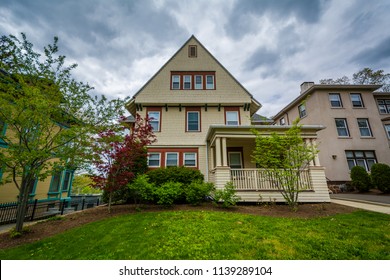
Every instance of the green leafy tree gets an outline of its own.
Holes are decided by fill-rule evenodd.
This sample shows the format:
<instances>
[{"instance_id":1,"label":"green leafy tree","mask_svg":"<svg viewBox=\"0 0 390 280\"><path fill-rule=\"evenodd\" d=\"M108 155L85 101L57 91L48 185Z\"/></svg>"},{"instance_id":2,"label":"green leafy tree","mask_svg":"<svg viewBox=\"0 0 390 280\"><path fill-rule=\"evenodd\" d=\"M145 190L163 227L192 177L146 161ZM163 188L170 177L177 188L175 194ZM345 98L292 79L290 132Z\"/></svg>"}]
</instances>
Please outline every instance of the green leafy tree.
<instances>
[{"instance_id":1,"label":"green leafy tree","mask_svg":"<svg viewBox=\"0 0 390 280\"><path fill-rule=\"evenodd\" d=\"M89 175L85 174L79 174L81 175L76 175L73 180L72 187L72 194L100 194L103 192L102 191L93 187L93 181Z\"/></svg>"},{"instance_id":2,"label":"green leafy tree","mask_svg":"<svg viewBox=\"0 0 390 280\"><path fill-rule=\"evenodd\" d=\"M259 167L264 169L267 178L275 189L279 190L284 198L287 204L296 210L298 206L298 197L300 192L308 188L303 179L302 173L308 168L309 164L315 157L318 151L315 147L306 145L301 135L301 126L298 124L299 120L295 120L290 128L283 134L272 133L271 135L263 135L258 131L254 129L251 131L256 135L255 144L255 148L252 157Z\"/></svg>"},{"instance_id":3,"label":"green leafy tree","mask_svg":"<svg viewBox=\"0 0 390 280\"><path fill-rule=\"evenodd\" d=\"M113 119L118 119L123 110L123 100L116 100L108 101L105 97L91 96L90 92L93 88L87 84L76 80L72 77L71 73L77 66L76 64L66 65L64 56L58 54L58 38L54 37L54 42L44 47L42 54L34 49L32 43L28 41L25 34L21 34L21 40L12 35L0 37L0 119L7 124L7 134L1 140L6 143L6 148L0 149L0 166L19 191L18 200L16 231L21 232L28 202L30 188L36 180L43 180L57 171L65 168L72 169L80 168L88 164L91 144L91 135L113 125Z\"/></svg>"},{"instance_id":4,"label":"green leafy tree","mask_svg":"<svg viewBox=\"0 0 390 280\"><path fill-rule=\"evenodd\" d=\"M357 72L353 74L352 79L346 76L339 78L335 79L329 78L331 79L324 79L320 80L320 84L338 84L342 85L353 84L361 84L366 85L370 84L377 85L383 85L379 90L386 92L390 91L390 74L383 71L385 70L378 70L376 71L370 68L366 67Z\"/></svg>"}]
</instances>

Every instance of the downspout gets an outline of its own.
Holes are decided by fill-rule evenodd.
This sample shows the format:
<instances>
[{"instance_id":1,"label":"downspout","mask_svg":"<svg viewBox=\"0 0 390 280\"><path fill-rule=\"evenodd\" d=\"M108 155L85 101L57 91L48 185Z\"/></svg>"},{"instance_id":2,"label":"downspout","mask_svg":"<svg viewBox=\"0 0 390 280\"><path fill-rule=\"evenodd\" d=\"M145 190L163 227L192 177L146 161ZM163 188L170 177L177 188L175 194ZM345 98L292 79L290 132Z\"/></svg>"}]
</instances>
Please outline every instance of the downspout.
<instances>
[{"instance_id":1,"label":"downspout","mask_svg":"<svg viewBox=\"0 0 390 280\"><path fill-rule=\"evenodd\" d=\"M209 157L208 153L209 155L208 151L209 147L209 143L206 139L206 175L205 173L206 177L205 175L206 179L206 182L210 181L209 180Z\"/></svg>"}]
</instances>

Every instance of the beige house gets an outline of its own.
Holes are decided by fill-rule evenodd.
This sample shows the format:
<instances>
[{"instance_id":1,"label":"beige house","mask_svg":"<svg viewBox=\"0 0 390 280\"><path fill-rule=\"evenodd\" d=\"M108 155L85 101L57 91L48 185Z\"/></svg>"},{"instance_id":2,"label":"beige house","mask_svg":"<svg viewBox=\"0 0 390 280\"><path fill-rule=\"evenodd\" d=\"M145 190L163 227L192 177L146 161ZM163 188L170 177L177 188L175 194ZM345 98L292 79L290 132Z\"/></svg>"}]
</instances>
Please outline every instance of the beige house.
<instances>
[{"instance_id":1,"label":"beige house","mask_svg":"<svg viewBox=\"0 0 390 280\"><path fill-rule=\"evenodd\" d=\"M315 84L311 82L306 82L301 85L301 91L299 96L273 117L276 125L287 125L299 117L301 124L322 124L327 128L318 132L319 159L325 170L328 182L337 184L350 181L350 169L356 165L363 166L368 172L373 164L378 162L390 164L390 93L374 92L381 87L377 85L329 85Z\"/></svg>"},{"instance_id":2,"label":"beige house","mask_svg":"<svg viewBox=\"0 0 390 280\"><path fill-rule=\"evenodd\" d=\"M284 201L280 193L272 187L262 175L262 171L258 169L251 159L252 152L255 146L253 133L249 129L255 128L260 130L264 133L278 132L283 133L287 128L271 126L269 120L263 119L255 114L262 106L213 56L193 35L173 56L132 98L125 106L134 117L137 113L144 117L147 115L152 118L152 125L158 141L148 148L149 154L148 162L150 168L174 166L183 166L199 169L205 176L206 180L215 183L217 188L223 188L228 181L232 181L236 187L242 201L259 201L260 195L265 200ZM309 185L309 189L300 194L300 200L310 202L330 201L323 168L317 158L304 175ZM317 137L317 131L322 130L323 126L311 125L303 128L303 134L308 144L314 144Z\"/></svg>"}]
</instances>

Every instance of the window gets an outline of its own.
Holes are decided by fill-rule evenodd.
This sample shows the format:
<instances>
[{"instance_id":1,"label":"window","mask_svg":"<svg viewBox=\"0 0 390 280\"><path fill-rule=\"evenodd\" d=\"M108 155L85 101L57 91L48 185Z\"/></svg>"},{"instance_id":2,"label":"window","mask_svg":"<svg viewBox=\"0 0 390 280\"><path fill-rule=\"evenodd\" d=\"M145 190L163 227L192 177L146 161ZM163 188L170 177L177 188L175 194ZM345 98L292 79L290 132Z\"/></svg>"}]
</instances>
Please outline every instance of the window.
<instances>
[{"instance_id":1,"label":"window","mask_svg":"<svg viewBox=\"0 0 390 280\"><path fill-rule=\"evenodd\" d=\"M29 189L29 196L34 196L35 194L37 181L38 181L36 177L35 180L32 180L29 185L28 187Z\"/></svg>"},{"instance_id":2,"label":"window","mask_svg":"<svg viewBox=\"0 0 390 280\"><path fill-rule=\"evenodd\" d=\"M195 167L197 166L196 157L196 153L184 153L184 166L189 167Z\"/></svg>"},{"instance_id":3,"label":"window","mask_svg":"<svg viewBox=\"0 0 390 280\"><path fill-rule=\"evenodd\" d=\"M203 89L203 76L200 75L196 75L195 78L195 89Z\"/></svg>"},{"instance_id":4,"label":"window","mask_svg":"<svg viewBox=\"0 0 390 280\"><path fill-rule=\"evenodd\" d=\"M340 94L336 93L331 93L329 94L329 98L331 105L331 107L336 108L343 108L341 99Z\"/></svg>"},{"instance_id":5,"label":"window","mask_svg":"<svg viewBox=\"0 0 390 280\"><path fill-rule=\"evenodd\" d=\"M192 76L186 75L184 77L184 84L183 88L186 89L192 89L191 82L191 80Z\"/></svg>"},{"instance_id":6,"label":"window","mask_svg":"<svg viewBox=\"0 0 390 280\"><path fill-rule=\"evenodd\" d=\"M172 78L172 89L180 89L180 76L178 75L173 75Z\"/></svg>"},{"instance_id":7,"label":"window","mask_svg":"<svg viewBox=\"0 0 390 280\"><path fill-rule=\"evenodd\" d=\"M349 137L349 132L346 119L335 119L336 126L338 134L338 136L343 137Z\"/></svg>"},{"instance_id":8,"label":"window","mask_svg":"<svg viewBox=\"0 0 390 280\"><path fill-rule=\"evenodd\" d=\"M151 167L160 167L160 153L149 153L148 158L148 166Z\"/></svg>"},{"instance_id":9,"label":"window","mask_svg":"<svg viewBox=\"0 0 390 280\"><path fill-rule=\"evenodd\" d=\"M377 162L376 158L375 153L374 151L345 151L348 165L350 170L355 166L360 166L366 169L366 171L370 171L372 165L376 163Z\"/></svg>"},{"instance_id":10,"label":"window","mask_svg":"<svg viewBox=\"0 0 390 280\"><path fill-rule=\"evenodd\" d=\"M200 119L199 121L200 112L198 111L187 111L187 124L186 131L192 132L196 132L200 131Z\"/></svg>"},{"instance_id":11,"label":"window","mask_svg":"<svg viewBox=\"0 0 390 280\"><path fill-rule=\"evenodd\" d=\"M300 118L302 118L306 116L307 115L306 112L306 108L305 104L302 104L298 106L298 109Z\"/></svg>"},{"instance_id":12,"label":"window","mask_svg":"<svg viewBox=\"0 0 390 280\"><path fill-rule=\"evenodd\" d=\"M283 118L285 117L281 118L279 122L280 122L280 125L285 125L285 118Z\"/></svg>"},{"instance_id":13,"label":"window","mask_svg":"<svg viewBox=\"0 0 390 280\"><path fill-rule=\"evenodd\" d=\"M70 171L65 171L65 174L63 183L62 187L62 191L66 191L69 190L71 183L72 172Z\"/></svg>"},{"instance_id":14,"label":"window","mask_svg":"<svg viewBox=\"0 0 390 280\"><path fill-rule=\"evenodd\" d=\"M352 105L355 108L363 108L364 106L361 95L360 93L352 93L350 94Z\"/></svg>"},{"instance_id":15,"label":"window","mask_svg":"<svg viewBox=\"0 0 390 280\"><path fill-rule=\"evenodd\" d=\"M150 124L152 127L153 131L157 132L160 131L160 112L158 111L149 111L148 113L148 117L150 120Z\"/></svg>"},{"instance_id":16,"label":"window","mask_svg":"<svg viewBox=\"0 0 390 280\"><path fill-rule=\"evenodd\" d=\"M62 172L55 172L57 173L53 174L51 181L49 192L59 192L61 183L61 176Z\"/></svg>"},{"instance_id":17,"label":"window","mask_svg":"<svg viewBox=\"0 0 390 280\"><path fill-rule=\"evenodd\" d=\"M237 111L226 111L226 125L239 125L239 112Z\"/></svg>"},{"instance_id":18,"label":"window","mask_svg":"<svg viewBox=\"0 0 390 280\"><path fill-rule=\"evenodd\" d=\"M2 138L2 136L4 136L6 132L7 125L6 124L3 120L0 119L0 147L6 147L6 143Z\"/></svg>"},{"instance_id":19,"label":"window","mask_svg":"<svg viewBox=\"0 0 390 280\"><path fill-rule=\"evenodd\" d=\"M188 56L191 57L197 57L197 46L195 45L189 45L188 50Z\"/></svg>"},{"instance_id":20,"label":"window","mask_svg":"<svg viewBox=\"0 0 390 280\"><path fill-rule=\"evenodd\" d=\"M241 152L230 152L228 153L229 161L229 166L232 168L242 168L242 156Z\"/></svg>"},{"instance_id":21,"label":"window","mask_svg":"<svg viewBox=\"0 0 390 280\"><path fill-rule=\"evenodd\" d=\"M178 153L166 153L166 167L173 166L178 166Z\"/></svg>"},{"instance_id":22,"label":"window","mask_svg":"<svg viewBox=\"0 0 390 280\"><path fill-rule=\"evenodd\" d=\"M390 139L390 124L386 124L384 125L385 129L385 130L389 139Z\"/></svg>"},{"instance_id":23,"label":"window","mask_svg":"<svg viewBox=\"0 0 390 280\"><path fill-rule=\"evenodd\" d=\"M390 114L390 99L385 99L381 100L377 100L378 108L378 109L381 115L382 114ZM1 128L0 130L1 132Z\"/></svg>"},{"instance_id":24,"label":"window","mask_svg":"<svg viewBox=\"0 0 390 280\"><path fill-rule=\"evenodd\" d=\"M214 76L212 75L207 75L206 78L206 89L212 89L216 88L214 86Z\"/></svg>"},{"instance_id":25,"label":"window","mask_svg":"<svg viewBox=\"0 0 390 280\"><path fill-rule=\"evenodd\" d=\"M198 90L215 89L215 71L171 71L171 90Z\"/></svg>"},{"instance_id":26,"label":"window","mask_svg":"<svg viewBox=\"0 0 390 280\"><path fill-rule=\"evenodd\" d=\"M360 131L360 135L363 137L372 137L372 135L368 120L369 119L358 118L360 119L357 119L358 126Z\"/></svg>"}]
</instances>

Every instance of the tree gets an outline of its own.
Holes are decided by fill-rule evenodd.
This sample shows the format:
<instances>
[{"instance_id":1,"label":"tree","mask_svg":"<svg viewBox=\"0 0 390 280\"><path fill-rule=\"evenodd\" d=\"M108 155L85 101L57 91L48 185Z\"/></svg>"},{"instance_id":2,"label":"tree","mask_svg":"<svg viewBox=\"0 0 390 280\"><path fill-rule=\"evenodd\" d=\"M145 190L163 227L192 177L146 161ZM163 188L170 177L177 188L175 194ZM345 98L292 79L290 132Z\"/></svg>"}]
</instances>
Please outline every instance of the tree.
<instances>
[{"instance_id":1,"label":"tree","mask_svg":"<svg viewBox=\"0 0 390 280\"><path fill-rule=\"evenodd\" d=\"M76 175L73 180L72 187L72 194L101 194L101 191L96 189L97 188L93 188L93 182L90 176L86 174L79 174L81 175Z\"/></svg>"},{"instance_id":2,"label":"tree","mask_svg":"<svg viewBox=\"0 0 390 280\"><path fill-rule=\"evenodd\" d=\"M335 79L324 79L320 80L320 84L338 84L342 85L355 84L369 85L367 84L379 85L383 86L378 90L385 92L390 91L390 74L384 72L384 70L379 70L375 71L370 68L366 67L357 72L353 74L352 79L348 78L346 75L341 78Z\"/></svg>"},{"instance_id":3,"label":"tree","mask_svg":"<svg viewBox=\"0 0 390 280\"><path fill-rule=\"evenodd\" d=\"M91 145L90 136L96 133L97 129L101 130L112 126L112 119L117 117L123 110L123 100L108 101L105 97L92 97L89 93L93 88L87 84L76 80L71 76L71 71L76 68L76 64L67 66L65 62L65 56L58 54L58 38L54 37L54 42L46 46L42 54L34 50L32 43L28 41L26 35L22 33L21 40L12 35L0 37L0 119L7 124L7 134L1 138L7 144L6 148L0 149L0 166L8 180L12 180L19 192L16 225L16 231L21 232L28 202L30 188L36 180L42 180L60 170L81 168L90 161L88 150Z\"/></svg>"},{"instance_id":4,"label":"tree","mask_svg":"<svg viewBox=\"0 0 390 280\"><path fill-rule=\"evenodd\" d=\"M258 131L254 129L251 131L256 135L255 144L255 148L252 157L257 165L261 168L263 168L267 178L276 190L277 188L284 198L287 204L296 210L298 206L298 197L300 192L308 188L308 187L302 179L302 172L305 171L318 152L318 150L314 147L306 145L301 135L301 126L298 124L299 120L295 120L290 128L282 135L275 133L269 135L263 135Z\"/></svg>"},{"instance_id":5,"label":"tree","mask_svg":"<svg viewBox=\"0 0 390 280\"><path fill-rule=\"evenodd\" d=\"M114 192L123 189L127 190L129 185L138 174L142 174L146 172L148 168L147 163L147 150L146 146L154 142L155 138L153 131L148 118L143 119L140 115L136 114L135 123L130 134L123 136L123 134L110 130L100 132L96 139L95 144L93 149L94 163L96 171L92 178L94 182L94 186L103 190L108 194L109 198L108 207L108 211L111 212L112 197Z\"/></svg>"}]
</instances>

